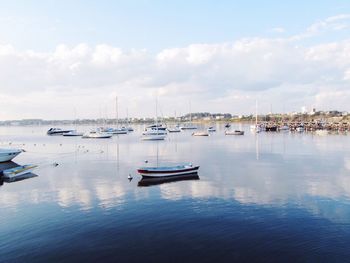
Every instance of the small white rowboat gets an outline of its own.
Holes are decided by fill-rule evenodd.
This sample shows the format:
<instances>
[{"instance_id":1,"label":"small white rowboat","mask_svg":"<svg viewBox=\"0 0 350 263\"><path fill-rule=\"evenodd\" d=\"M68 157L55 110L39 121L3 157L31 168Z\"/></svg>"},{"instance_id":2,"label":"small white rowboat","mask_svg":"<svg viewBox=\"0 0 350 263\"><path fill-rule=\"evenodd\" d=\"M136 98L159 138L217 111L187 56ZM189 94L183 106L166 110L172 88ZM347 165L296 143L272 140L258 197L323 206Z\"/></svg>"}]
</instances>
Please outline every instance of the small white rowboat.
<instances>
[{"instance_id":1,"label":"small white rowboat","mask_svg":"<svg viewBox=\"0 0 350 263\"><path fill-rule=\"evenodd\" d=\"M167 177L176 176L195 173L199 170L199 166L194 166L191 164L183 164L185 165L181 165L162 167L142 167L137 169L138 173L144 178L154 178Z\"/></svg>"}]
</instances>

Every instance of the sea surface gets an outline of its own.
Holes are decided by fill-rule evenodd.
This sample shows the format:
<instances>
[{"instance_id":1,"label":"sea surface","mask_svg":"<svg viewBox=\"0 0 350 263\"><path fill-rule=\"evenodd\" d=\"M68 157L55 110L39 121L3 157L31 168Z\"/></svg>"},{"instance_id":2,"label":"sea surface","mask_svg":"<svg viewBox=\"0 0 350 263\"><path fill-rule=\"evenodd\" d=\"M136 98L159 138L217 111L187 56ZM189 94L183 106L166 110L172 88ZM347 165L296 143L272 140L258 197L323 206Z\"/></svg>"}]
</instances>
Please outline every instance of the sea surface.
<instances>
[{"instance_id":1,"label":"sea surface","mask_svg":"<svg viewBox=\"0 0 350 263\"><path fill-rule=\"evenodd\" d=\"M12 160L18 164L39 164L34 177L12 182L0 181L0 262L350 262L350 134L331 134L323 137L310 133L261 133L257 135L250 133L249 126L236 124L231 129L245 129L245 136L224 136L224 126L217 125L217 131L208 137L193 137L190 131L172 134L164 141L141 141L142 126L135 126L135 131L127 135L115 136L111 139L84 139L76 137L46 136L48 127L0 127L0 143L2 148L15 147L27 150ZM141 166L174 164L188 162L200 165L198 176L184 180L154 184L143 183L135 170ZM91 127L81 126L77 130L86 131ZM127 178L129 174L134 178L130 182Z\"/></svg>"}]
</instances>

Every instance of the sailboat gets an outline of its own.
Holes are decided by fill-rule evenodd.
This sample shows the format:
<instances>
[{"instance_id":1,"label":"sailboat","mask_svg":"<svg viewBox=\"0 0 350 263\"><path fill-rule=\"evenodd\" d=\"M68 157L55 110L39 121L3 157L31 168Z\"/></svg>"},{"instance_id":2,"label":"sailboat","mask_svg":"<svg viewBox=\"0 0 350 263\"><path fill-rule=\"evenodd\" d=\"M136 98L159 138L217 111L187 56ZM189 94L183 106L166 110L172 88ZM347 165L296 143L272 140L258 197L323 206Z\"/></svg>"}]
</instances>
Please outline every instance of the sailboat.
<instances>
[{"instance_id":1,"label":"sailboat","mask_svg":"<svg viewBox=\"0 0 350 263\"><path fill-rule=\"evenodd\" d=\"M172 127L167 127L167 131L170 133L176 133L181 132L181 130L179 126L180 125L176 125ZM176 121L177 119L176 114L176 110L175 112L175 116L174 120Z\"/></svg>"},{"instance_id":2,"label":"sailboat","mask_svg":"<svg viewBox=\"0 0 350 263\"><path fill-rule=\"evenodd\" d=\"M256 99L256 106L255 121L255 125L251 125L250 127L251 131L255 132L256 133L257 133L261 132L261 128L258 124L258 112L257 114L258 108L258 103Z\"/></svg>"},{"instance_id":3,"label":"sailboat","mask_svg":"<svg viewBox=\"0 0 350 263\"><path fill-rule=\"evenodd\" d=\"M118 107L118 98L116 95L116 128L110 128L106 131L114 135L123 134L127 134L128 132L128 131L125 127L119 128L119 124Z\"/></svg>"},{"instance_id":4,"label":"sailboat","mask_svg":"<svg viewBox=\"0 0 350 263\"><path fill-rule=\"evenodd\" d=\"M146 140L150 141L155 140L164 140L167 134L166 130L165 126L164 128L161 124L158 124L158 107L157 98L156 101L156 124L148 126L142 134L142 140Z\"/></svg>"},{"instance_id":5,"label":"sailboat","mask_svg":"<svg viewBox=\"0 0 350 263\"><path fill-rule=\"evenodd\" d=\"M180 127L181 130L194 130L198 128L192 124L192 118L191 107L191 103L189 103L190 115L190 121L186 126L186 124Z\"/></svg>"},{"instance_id":6,"label":"sailboat","mask_svg":"<svg viewBox=\"0 0 350 263\"><path fill-rule=\"evenodd\" d=\"M75 129L65 133L63 133L63 136L69 137L82 136L85 134L82 132L78 132L77 129L77 124L76 113L76 109L75 111L75 119L74 121Z\"/></svg>"}]
</instances>

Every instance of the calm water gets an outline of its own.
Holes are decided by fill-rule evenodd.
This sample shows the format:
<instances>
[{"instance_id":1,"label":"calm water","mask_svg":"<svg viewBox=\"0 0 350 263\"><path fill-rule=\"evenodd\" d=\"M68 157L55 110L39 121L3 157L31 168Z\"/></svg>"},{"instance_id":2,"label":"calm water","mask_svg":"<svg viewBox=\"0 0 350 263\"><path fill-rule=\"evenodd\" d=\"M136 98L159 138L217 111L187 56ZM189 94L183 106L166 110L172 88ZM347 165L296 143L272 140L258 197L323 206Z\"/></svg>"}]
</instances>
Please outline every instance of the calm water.
<instances>
[{"instance_id":1,"label":"calm water","mask_svg":"<svg viewBox=\"0 0 350 263\"><path fill-rule=\"evenodd\" d=\"M18 164L36 163L41 166L36 171L37 177L10 183L4 182L0 187L0 262L142 262L313 262L350 262L350 135L317 136L310 134L271 133L251 134L247 126L239 127L246 130L246 136L224 136L222 126L211 137L191 137L189 132L169 135L167 141L149 142L140 140L141 126L132 134L119 136L109 140L94 140L44 135L48 127L22 127L0 128L0 143L4 146L20 147L28 151L13 159ZM136 173L136 167L144 165L144 160L148 160L151 165L157 163L161 164L191 161L200 165L199 180L186 180L143 187L138 185L140 178ZM127 175L132 174L134 179L129 182ZM57 167L52 166L54 162L60 163Z\"/></svg>"}]
</instances>

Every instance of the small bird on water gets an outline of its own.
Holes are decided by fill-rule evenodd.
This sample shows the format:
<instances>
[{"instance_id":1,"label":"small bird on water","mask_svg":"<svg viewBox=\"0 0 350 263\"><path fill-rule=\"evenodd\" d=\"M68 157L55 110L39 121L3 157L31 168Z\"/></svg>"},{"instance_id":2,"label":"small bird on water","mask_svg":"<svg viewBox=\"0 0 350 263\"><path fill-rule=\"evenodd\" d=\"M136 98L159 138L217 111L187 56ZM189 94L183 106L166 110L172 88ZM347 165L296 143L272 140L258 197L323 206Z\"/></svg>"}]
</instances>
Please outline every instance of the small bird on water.
<instances>
[{"instance_id":1,"label":"small bird on water","mask_svg":"<svg viewBox=\"0 0 350 263\"><path fill-rule=\"evenodd\" d=\"M128 180L131 181L133 178L130 173L128 176Z\"/></svg>"}]
</instances>

